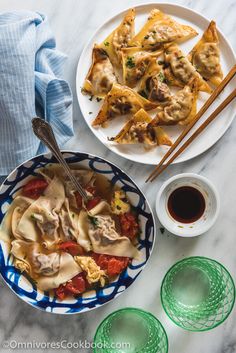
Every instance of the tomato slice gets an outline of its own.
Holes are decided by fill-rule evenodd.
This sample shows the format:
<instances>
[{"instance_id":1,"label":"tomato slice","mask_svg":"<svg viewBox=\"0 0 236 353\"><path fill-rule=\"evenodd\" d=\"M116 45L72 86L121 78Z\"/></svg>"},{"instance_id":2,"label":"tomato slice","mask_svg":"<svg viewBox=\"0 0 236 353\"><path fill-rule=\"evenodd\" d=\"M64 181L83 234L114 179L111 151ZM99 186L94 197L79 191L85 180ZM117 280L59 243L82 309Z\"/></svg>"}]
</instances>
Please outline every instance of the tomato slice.
<instances>
[{"instance_id":1,"label":"tomato slice","mask_svg":"<svg viewBox=\"0 0 236 353\"><path fill-rule=\"evenodd\" d=\"M83 204L82 201L82 197L79 192L75 192L76 203L78 208L82 208ZM94 196L96 194L96 190L95 187L90 186L86 186L85 189L86 190L92 195Z\"/></svg>"},{"instance_id":2,"label":"tomato slice","mask_svg":"<svg viewBox=\"0 0 236 353\"><path fill-rule=\"evenodd\" d=\"M127 212L129 213L121 214L119 217L121 228L121 234L131 239L132 240L138 235L139 231L139 225L136 219L135 214L134 216L131 212Z\"/></svg>"},{"instance_id":3,"label":"tomato slice","mask_svg":"<svg viewBox=\"0 0 236 353\"><path fill-rule=\"evenodd\" d=\"M114 276L119 274L128 266L130 259L127 257L120 257L102 254L100 254L100 255L95 253L92 255L95 261L100 268L107 271L108 276Z\"/></svg>"},{"instance_id":4,"label":"tomato slice","mask_svg":"<svg viewBox=\"0 0 236 353\"><path fill-rule=\"evenodd\" d=\"M57 288L55 290L55 294L58 299L61 300L65 299L66 295L67 295L66 293L65 286L62 285L62 284Z\"/></svg>"},{"instance_id":5,"label":"tomato slice","mask_svg":"<svg viewBox=\"0 0 236 353\"><path fill-rule=\"evenodd\" d=\"M78 208L82 208L82 197L79 192L75 192L75 196L76 202Z\"/></svg>"},{"instance_id":6,"label":"tomato slice","mask_svg":"<svg viewBox=\"0 0 236 353\"><path fill-rule=\"evenodd\" d=\"M77 243L73 241L68 241L66 242L60 243L58 246L60 250L67 252L73 256L82 255L84 254L84 249Z\"/></svg>"},{"instance_id":7,"label":"tomato slice","mask_svg":"<svg viewBox=\"0 0 236 353\"><path fill-rule=\"evenodd\" d=\"M100 197L96 197L92 199L87 202L87 209L90 210L100 203L101 199Z\"/></svg>"},{"instance_id":8,"label":"tomato slice","mask_svg":"<svg viewBox=\"0 0 236 353\"><path fill-rule=\"evenodd\" d=\"M96 192L96 188L92 186L88 186L90 185L86 186L86 190L91 194L94 196L95 196Z\"/></svg>"},{"instance_id":9,"label":"tomato slice","mask_svg":"<svg viewBox=\"0 0 236 353\"><path fill-rule=\"evenodd\" d=\"M126 267L126 262L118 260L114 258L113 258L109 260L107 270L108 276L114 276L120 274Z\"/></svg>"},{"instance_id":10,"label":"tomato slice","mask_svg":"<svg viewBox=\"0 0 236 353\"><path fill-rule=\"evenodd\" d=\"M63 300L68 296L75 296L85 292L89 285L86 279L86 274L83 272L74 277L64 285L62 284L57 288L54 291L56 296L59 300Z\"/></svg>"},{"instance_id":11,"label":"tomato slice","mask_svg":"<svg viewBox=\"0 0 236 353\"><path fill-rule=\"evenodd\" d=\"M86 288L86 282L83 274L78 274L78 275L72 278L72 280L67 282L65 286L66 290L71 294L73 294L77 295L82 293L85 292Z\"/></svg>"},{"instance_id":12,"label":"tomato slice","mask_svg":"<svg viewBox=\"0 0 236 353\"><path fill-rule=\"evenodd\" d=\"M41 179L37 178L39 179L33 179L29 181L26 185L24 185L22 192L23 196L25 196L33 199L37 199L44 191L47 188L48 184L46 180L45 179Z\"/></svg>"},{"instance_id":13,"label":"tomato slice","mask_svg":"<svg viewBox=\"0 0 236 353\"><path fill-rule=\"evenodd\" d=\"M87 273L83 272L79 274L72 279L72 282L75 287L82 293L88 288L89 284L87 281L86 276L86 274Z\"/></svg>"},{"instance_id":14,"label":"tomato slice","mask_svg":"<svg viewBox=\"0 0 236 353\"><path fill-rule=\"evenodd\" d=\"M67 282L65 286L66 290L68 293L68 295L71 294L77 295L83 292L81 292L81 291L74 286L72 282Z\"/></svg>"},{"instance_id":15,"label":"tomato slice","mask_svg":"<svg viewBox=\"0 0 236 353\"><path fill-rule=\"evenodd\" d=\"M107 270L108 264L110 257L107 255L102 254L98 254L94 253L93 257L98 266L103 270Z\"/></svg>"}]
</instances>

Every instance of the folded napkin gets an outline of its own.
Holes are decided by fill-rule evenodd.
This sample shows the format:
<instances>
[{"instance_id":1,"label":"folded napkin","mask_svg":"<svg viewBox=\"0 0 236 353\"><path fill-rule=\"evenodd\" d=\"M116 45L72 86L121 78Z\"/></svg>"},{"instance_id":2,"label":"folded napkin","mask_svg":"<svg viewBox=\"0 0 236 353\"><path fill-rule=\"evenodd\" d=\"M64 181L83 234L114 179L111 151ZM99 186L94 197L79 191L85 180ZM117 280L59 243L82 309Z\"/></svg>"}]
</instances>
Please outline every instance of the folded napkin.
<instances>
[{"instance_id":1,"label":"folded napkin","mask_svg":"<svg viewBox=\"0 0 236 353\"><path fill-rule=\"evenodd\" d=\"M73 134L72 107L72 96L70 88L67 82L60 78L67 57L57 50L55 40L52 34L46 17L41 14L29 11L17 11L6 13L0 13L0 175L5 175L23 161L39 153L44 152L45 148L33 134L31 126L31 119L37 115L48 121L52 126L59 144L65 143Z\"/></svg>"}]
</instances>

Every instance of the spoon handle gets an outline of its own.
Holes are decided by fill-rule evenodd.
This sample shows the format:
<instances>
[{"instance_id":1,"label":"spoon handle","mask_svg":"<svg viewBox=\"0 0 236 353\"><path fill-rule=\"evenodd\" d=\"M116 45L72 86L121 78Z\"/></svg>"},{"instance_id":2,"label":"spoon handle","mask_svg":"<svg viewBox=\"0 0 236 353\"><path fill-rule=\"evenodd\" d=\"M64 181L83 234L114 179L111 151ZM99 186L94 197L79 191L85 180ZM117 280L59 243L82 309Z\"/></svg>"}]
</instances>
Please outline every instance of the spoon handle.
<instances>
[{"instance_id":1,"label":"spoon handle","mask_svg":"<svg viewBox=\"0 0 236 353\"><path fill-rule=\"evenodd\" d=\"M87 201L88 197L86 193L81 185L72 173L60 150L56 140L55 137L54 133L50 124L43 120L44 119L38 118L37 117L32 119L32 126L34 133L49 149L64 169L67 175L71 181L85 201Z\"/></svg>"}]
</instances>

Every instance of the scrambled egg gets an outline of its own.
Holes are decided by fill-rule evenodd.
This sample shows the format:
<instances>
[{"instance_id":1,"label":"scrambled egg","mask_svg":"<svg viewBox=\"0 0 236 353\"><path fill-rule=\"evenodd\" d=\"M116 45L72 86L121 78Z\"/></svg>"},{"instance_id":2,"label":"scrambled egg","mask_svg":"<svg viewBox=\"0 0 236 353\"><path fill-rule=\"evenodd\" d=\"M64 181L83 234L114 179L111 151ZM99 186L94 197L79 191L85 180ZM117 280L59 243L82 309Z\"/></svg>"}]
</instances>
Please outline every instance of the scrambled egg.
<instances>
[{"instance_id":1,"label":"scrambled egg","mask_svg":"<svg viewBox=\"0 0 236 353\"><path fill-rule=\"evenodd\" d=\"M130 211L130 205L127 201L126 203L126 196L124 191L120 190L119 191L115 191L114 196L111 202L111 208L113 213L119 215L119 214L123 214Z\"/></svg>"},{"instance_id":2,"label":"scrambled egg","mask_svg":"<svg viewBox=\"0 0 236 353\"><path fill-rule=\"evenodd\" d=\"M100 268L96 263L93 258L85 256L77 256L73 258L75 259L75 260L79 265L87 274L86 278L90 284L98 282L100 282L101 286L104 287L106 283L106 275L104 271L100 269Z\"/></svg>"},{"instance_id":3,"label":"scrambled egg","mask_svg":"<svg viewBox=\"0 0 236 353\"><path fill-rule=\"evenodd\" d=\"M30 273L30 266L25 262L21 260L17 259L14 262L15 267L21 271L21 272L25 272L24 271L28 273Z\"/></svg>"}]
</instances>

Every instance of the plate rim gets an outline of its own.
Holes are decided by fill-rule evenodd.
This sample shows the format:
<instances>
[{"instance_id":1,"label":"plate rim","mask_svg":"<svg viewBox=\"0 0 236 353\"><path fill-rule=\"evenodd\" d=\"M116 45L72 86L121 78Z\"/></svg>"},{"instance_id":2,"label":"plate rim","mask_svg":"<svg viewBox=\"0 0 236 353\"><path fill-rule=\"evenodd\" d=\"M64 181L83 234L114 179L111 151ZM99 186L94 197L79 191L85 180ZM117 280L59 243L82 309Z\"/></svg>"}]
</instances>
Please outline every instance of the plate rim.
<instances>
[{"instance_id":1,"label":"plate rim","mask_svg":"<svg viewBox=\"0 0 236 353\"><path fill-rule=\"evenodd\" d=\"M104 26L113 20L118 16L123 15L131 8L137 9L142 8L146 6L151 7L151 6L158 7L158 5L171 7L175 8L182 9L188 12L196 15L200 17L209 23L211 20L207 17L201 14L201 13L186 6L173 3L161 2L156 2L144 3L132 6L126 7L124 9L109 17L95 30L89 38L87 43L84 47L79 57L76 70L76 95L78 104L83 118L90 130L99 142L110 151L126 160L130 161L144 165L156 165L159 163L154 161L148 163L142 160L138 161L133 159L131 155L128 154L124 156L125 155L117 150L113 150L110 146L103 141L99 137L95 132L93 127L86 119L80 104L81 87L79 87L79 73L82 62L83 56L90 46L90 43L95 36L97 35ZM236 113L232 112L232 116L222 130L219 136L213 143L208 146L204 147L201 152L197 152L191 156L183 157L179 157L172 162L171 165L186 162L199 156L200 156L214 146L224 135L232 124L235 117ZM226 43L233 57L236 63L236 53L233 48L231 44L225 36L223 32L217 26L217 30L220 34L220 35Z\"/></svg>"}]
</instances>

